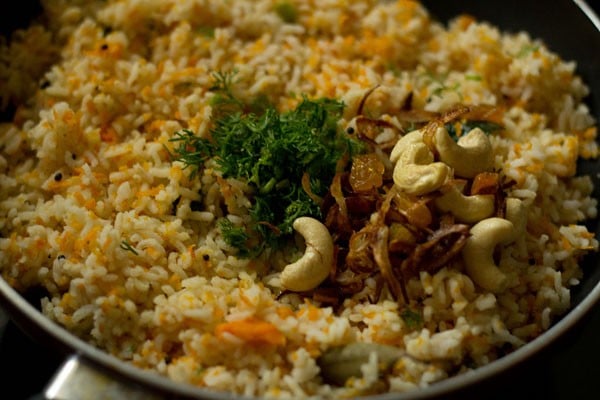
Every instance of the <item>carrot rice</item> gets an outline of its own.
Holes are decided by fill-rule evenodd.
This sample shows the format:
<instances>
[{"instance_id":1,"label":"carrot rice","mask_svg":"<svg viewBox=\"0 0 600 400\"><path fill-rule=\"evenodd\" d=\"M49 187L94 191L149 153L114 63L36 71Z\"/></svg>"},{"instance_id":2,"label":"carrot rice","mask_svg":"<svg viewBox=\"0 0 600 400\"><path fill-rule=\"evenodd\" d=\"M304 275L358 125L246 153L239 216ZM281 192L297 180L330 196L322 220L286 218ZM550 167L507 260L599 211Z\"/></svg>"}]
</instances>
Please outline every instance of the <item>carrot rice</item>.
<instances>
[{"instance_id":1,"label":"carrot rice","mask_svg":"<svg viewBox=\"0 0 600 400\"><path fill-rule=\"evenodd\" d=\"M42 286L47 292L40 305L46 316L93 345L140 368L206 389L267 398L333 398L416 390L489 363L537 338L571 307L570 290L582 280L581 256L598 250L598 241L584 224L598 213L591 178L577 174L577 160L597 158L596 122L584 102L589 90L570 63L524 32L510 34L465 14L443 26L416 1L210 0L119 0L79 2L42 0L46 17L0 43L1 108L15 110L12 120L0 123L0 274L19 291ZM411 130L396 116L406 107L437 116L460 104L494 109L493 122L503 128L488 135L493 151L493 171L501 171L507 181L505 196L519 200L527 212L523 233L510 244L497 246L495 263L507 280L504 290L487 291L469 274L459 256L436 270L421 270L405 282L411 310L406 312L407 301L373 275L364 279L364 287L334 306L300 293L281 291L280 272L303 251L301 245L247 259L226 241L217 221L226 218L237 226L247 224L254 191L247 181L223 176L215 160L209 158L194 177L181 161L173 161L173 136L184 129L208 139L212 128L214 72L235 71L235 94L244 101L263 95L281 113L295 108L303 98L333 98L345 103L339 130L351 124L361 100L365 100L363 114L393 125L405 134ZM383 371L376 351L365 356L358 373L337 384L330 381L320 358L330 350L358 342L393 346L403 352Z\"/></svg>"}]
</instances>

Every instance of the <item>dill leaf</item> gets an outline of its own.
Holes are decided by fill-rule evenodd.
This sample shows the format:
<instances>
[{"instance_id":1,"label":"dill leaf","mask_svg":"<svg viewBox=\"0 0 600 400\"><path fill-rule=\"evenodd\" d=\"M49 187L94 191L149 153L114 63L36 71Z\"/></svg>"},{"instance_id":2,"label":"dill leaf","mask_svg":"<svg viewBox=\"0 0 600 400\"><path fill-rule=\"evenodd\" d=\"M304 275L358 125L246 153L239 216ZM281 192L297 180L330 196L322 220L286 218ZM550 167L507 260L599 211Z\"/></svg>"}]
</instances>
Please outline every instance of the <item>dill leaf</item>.
<instances>
[{"instance_id":1,"label":"dill leaf","mask_svg":"<svg viewBox=\"0 0 600 400\"><path fill-rule=\"evenodd\" d=\"M292 233L292 221L300 216L320 217L319 207L303 189L301 184L302 174L307 173L311 178L311 189L318 195L325 194L335 173L336 164L343 153L355 151L349 140L338 133L337 124L344 106L339 102L329 99L308 100L304 98L296 109L281 114L270 106L262 115L234 113L216 121L212 134L215 144L215 157L223 176L244 180L256 188L250 212L255 222L267 222L267 225L258 225L254 228L273 245L279 233L286 235ZM276 226L275 232L268 226Z\"/></svg>"},{"instance_id":2,"label":"dill leaf","mask_svg":"<svg viewBox=\"0 0 600 400\"><path fill-rule=\"evenodd\" d=\"M184 165L184 169L192 167L192 171L190 175L190 179L194 178L198 172L199 169L204 163L208 159L214 154L214 145L207 139L196 136L192 131L185 129L175 132L175 136L169 139L169 142L177 143L179 145L174 150L173 154L170 153L173 160L182 162Z\"/></svg>"},{"instance_id":3,"label":"dill leaf","mask_svg":"<svg viewBox=\"0 0 600 400\"><path fill-rule=\"evenodd\" d=\"M242 257L248 256L249 254L246 244L249 238L243 227L239 227L234 225L228 218L223 218L218 221L218 225L224 240L228 244L233 247L237 248L239 252L238 255Z\"/></svg>"},{"instance_id":4,"label":"dill leaf","mask_svg":"<svg viewBox=\"0 0 600 400\"><path fill-rule=\"evenodd\" d=\"M262 95L246 103L236 97L232 89L235 73L213 73L215 83L210 90L214 91L211 137L210 141L196 136L191 131L185 130L177 132L171 141L179 144L174 150L174 159L183 162L186 168L192 168L192 179L209 158L214 158L223 177L243 180L253 188L250 212L253 223L243 233L243 227L233 227L224 222L219 224L226 242L243 251L253 230L260 236L260 249L265 246L276 247L293 232L292 224L295 219L301 216L321 217L320 207L302 187L302 175L307 174L310 178L310 191L322 197L327 191L335 174L338 161L341 157L351 156L364 150L357 139L350 138L337 124L342 115L344 103L329 98L309 99L304 95L295 109L280 113Z\"/></svg>"}]
</instances>

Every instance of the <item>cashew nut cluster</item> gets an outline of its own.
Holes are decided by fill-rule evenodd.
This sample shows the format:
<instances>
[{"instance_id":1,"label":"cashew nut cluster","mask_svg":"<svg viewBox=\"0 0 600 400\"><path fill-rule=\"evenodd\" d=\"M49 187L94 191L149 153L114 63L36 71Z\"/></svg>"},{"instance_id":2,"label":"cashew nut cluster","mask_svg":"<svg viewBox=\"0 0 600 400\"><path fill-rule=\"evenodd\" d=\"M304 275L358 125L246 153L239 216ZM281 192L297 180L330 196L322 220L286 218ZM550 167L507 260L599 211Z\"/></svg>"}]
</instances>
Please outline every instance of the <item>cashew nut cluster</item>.
<instances>
[{"instance_id":1,"label":"cashew nut cluster","mask_svg":"<svg viewBox=\"0 0 600 400\"><path fill-rule=\"evenodd\" d=\"M492 217L483 220L474 225L470 230L470 236L467 240L462 250L462 254L467 274L472 278L474 282L485 289L495 293L499 293L506 289L508 281L507 277L496 265L493 258L493 254L496 246L510 243L515 240L517 236L517 232L513 223L505 219L496 217Z\"/></svg>"},{"instance_id":2,"label":"cashew nut cluster","mask_svg":"<svg viewBox=\"0 0 600 400\"><path fill-rule=\"evenodd\" d=\"M506 219L493 216L496 211L495 196L491 194L483 194L467 195L463 193L466 182L457 181L450 182L455 176L468 179L474 178L478 173L493 170L494 156L491 141L481 129L477 128L471 130L455 142L443 126L438 126L433 134L431 143L426 144L421 130L412 131L398 140L390 155L390 161L395 164L393 174L394 183L402 190L412 195L421 195L440 190L441 194L434 199L434 205L439 211L452 213L456 220L463 223L474 224L470 230L470 234L462 250L462 255L467 273L476 284L491 292L500 293L508 287L508 278L496 265L493 257L496 247L514 242L525 231L527 219L525 206L520 199L508 198L506 202Z\"/></svg>"},{"instance_id":3,"label":"cashew nut cluster","mask_svg":"<svg viewBox=\"0 0 600 400\"><path fill-rule=\"evenodd\" d=\"M313 289L326 279L330 272L334 256L334 251L333 240L326 226L316 219L308 217L300 217L294 221L293 228L305 239L306 249L302 257L295 262L286 266L281 273L280 280L282 286L286 289L299 292Z\"/></svg>"},{"instance_id":4,"label":"cashew nut cluster","mask_svg":"<svg viewBox=\"0 0 600 400\"><path fill-rule=\"evenodd\" d=\"M450 136L445 128L441 126L436 129L433 138L433 143L436 151L439 156L439 161L435 161L434 156L423 140L423 132L419 130L413 131L400 138L392 150L390 156L390 161L395 164L393 175L394 182L401 190L414 195L422 195L439 189L452 174L465 178L474 178L478 173L492 169L494 161L492 145L486 134L479 128L473 129L463 136L456 143ZM489 201L478 198L476 202L482 201L487 205Z\"/></svg>"}]
</instances>

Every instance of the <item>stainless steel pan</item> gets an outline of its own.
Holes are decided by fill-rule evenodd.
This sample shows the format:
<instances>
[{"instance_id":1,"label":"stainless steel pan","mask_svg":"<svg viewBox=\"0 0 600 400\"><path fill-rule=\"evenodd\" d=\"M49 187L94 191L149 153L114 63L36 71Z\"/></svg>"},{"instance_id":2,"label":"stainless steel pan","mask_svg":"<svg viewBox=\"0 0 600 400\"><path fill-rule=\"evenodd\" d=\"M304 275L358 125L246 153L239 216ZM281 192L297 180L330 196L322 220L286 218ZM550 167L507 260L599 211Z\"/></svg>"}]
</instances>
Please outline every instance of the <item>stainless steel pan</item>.
<instances>
[{"instance_id":1,"label":"stainless steel pan","mask_svg":"<svg viewBox=\"0 0 600 400\"><path fill-rule=\"evenodd\" d=\"M82 341L42 315L37 308L39 297L27 298L14 290L0 278L0 303L19 327L36 341L66 355L66 361L48 384L44 395L49 399L98 399L102 398L153 399L234 399L233 395L212 392L177 383L155 374L142 371L103 352ZM449 1L432 0L423 2L434 16L445 21L461 12L466 12L480 19L487 20L506 31L528 31L532 37L541 38L554 51L560 54L564 59L576 61L579 73L593 91L587 104L600 121L600 21L589 4L581 0L529 1L522 0L486 1L473 0ZM540 353L551 351L553 345L583 323L600 301L600 258L595 255L584 260L585 279L572 293L573 307L560 321L534 341L497 361L468 374L451 378L425 389L409 393L380 395L377 399L409 399L458 398L486 392L485 382L523 364ZM39 9L25 6L22 14L4 15L1 25L6 33L27 21ZM595 197L600 199L600 162L581 162L580 172L592 174L596 187ZM600 236L600 222L592 221L589 229ZM483 392L467 391L476 386Z\"/></svg>"}]
</instances>

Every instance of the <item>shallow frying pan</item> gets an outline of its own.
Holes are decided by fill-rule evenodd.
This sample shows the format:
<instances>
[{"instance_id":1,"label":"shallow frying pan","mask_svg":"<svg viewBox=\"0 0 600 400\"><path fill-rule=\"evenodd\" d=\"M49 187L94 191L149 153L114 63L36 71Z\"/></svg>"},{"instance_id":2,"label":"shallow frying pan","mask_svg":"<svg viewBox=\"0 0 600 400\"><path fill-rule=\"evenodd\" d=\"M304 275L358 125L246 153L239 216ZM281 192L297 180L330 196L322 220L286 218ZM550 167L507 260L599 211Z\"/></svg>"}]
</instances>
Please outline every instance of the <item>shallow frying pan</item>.
<instances>
[{"instance_id":1,"label":"shallow frying pan","mask_svg":"<svg viewBox=\"0 0 600 400\"><path fill-rule=\"evenodd\" d=\"M66 355L65 362L47 386L45 396L50 399L140 398L147 399L234 399L233 395L208 391L177 383L160 376L137 369L85 343L42 315L37 308L41 294L31 293L22 296L0 278L0 303L16 324L33 339ZM544 40L550 49L561 55L563 59L577 61L578 71L593 93L588 99L588 105L597 119L600 120L600 21L588 3L580 0L556 0L551 2L518 0L491 1L467 0L442 1L431 0L423 2L435 18L445 21L463 12L488 21L506 31L528 31L532 37ZM600 300L600 257L593 255L584 260L585 276L581 285L572 291L573 309L550 329L534 341L501 359L470 373L448 379L425 389L409 393L380 395L376 399L412 399L494 397L491 381L498 385L512 385L507 373L512 369L525 373L524 365L542 354L556 350L557 343L589 320L589 316ZM39 10L35 2L25 0L21 13L3 13L0 23L4 34L26 24ZM595 198L600 198L599 162L581 162L580 172L591 174L596 185ZM590 231L600 234L600 224L597 220L590 222Z\"/></svg>"}]
</instances>

